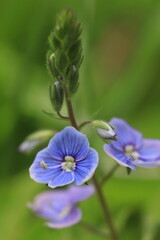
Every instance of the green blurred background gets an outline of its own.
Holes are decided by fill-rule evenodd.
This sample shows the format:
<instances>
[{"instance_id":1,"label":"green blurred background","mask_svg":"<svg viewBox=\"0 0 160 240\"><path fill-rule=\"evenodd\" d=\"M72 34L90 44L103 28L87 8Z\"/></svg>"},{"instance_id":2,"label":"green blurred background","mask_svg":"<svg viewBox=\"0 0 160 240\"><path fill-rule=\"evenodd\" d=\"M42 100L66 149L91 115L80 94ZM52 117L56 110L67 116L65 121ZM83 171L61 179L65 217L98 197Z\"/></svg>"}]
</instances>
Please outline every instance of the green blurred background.
<instances>
[{"instance_id":1,"label":"green blurred background","mask_svg":"<svg viewBox=\"0 0 160 240\"><path fill-rule=\"evenodd\" d=\"M33 199L34 195L47 187L35 183L28 177L28 169L36 154L24 155L18 152L18 146L28 134L40 129L48 129L61 130L67 123L62 121L54 120L43 114L42 110L52 111L48 94L49 77L45 65L45 57L48 46L47 41L48 36L54 25L56 14L64 8L69 7L76 12L83 25L83 44L85 57L81 69L80 80L81 84L77 93L73 98L74 106L78 121L93 119L101 119L108 120L114 116L124 118L135 127L143 132L146 138L160 138L160 76L160 1L148 0L119 0L114 1L104 0L66 0L61 1L49 0L43 1L21 0L10 0L1 2L0 15L0 100L0 126L1 166L0 170L1 182L0 215L1 239L10 240L22 240L43 239L50 240L55 238L60 240L85 239L101 239L83 230L79 225L63 230L52 230L43 226L43 221L34 216L26 207L26 203ZM120 232L123 240L160 240L160 169L139 169L128 177L124 168L120 168L111 180L104 186L104 191L108 199L116 225ZM85 220L94 224L99 228L104 228L103 218L95 195L93 198L81 204ZM91 143L100 153L101 160L98 175L105 174L115 162L105 156L102 149L103 145L86 126L83 131L89 134Z\"/></svg>"}]
</instances>

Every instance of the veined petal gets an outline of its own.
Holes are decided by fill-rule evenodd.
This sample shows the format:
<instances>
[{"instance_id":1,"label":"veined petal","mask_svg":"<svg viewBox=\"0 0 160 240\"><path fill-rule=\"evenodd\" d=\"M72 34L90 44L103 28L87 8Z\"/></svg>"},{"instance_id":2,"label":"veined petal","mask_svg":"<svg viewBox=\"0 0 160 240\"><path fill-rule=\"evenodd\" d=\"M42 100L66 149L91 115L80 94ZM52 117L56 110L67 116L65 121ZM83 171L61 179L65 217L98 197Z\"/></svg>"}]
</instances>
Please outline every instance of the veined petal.
<instances>
[{"instance_id":1,"label":"veined petal","mask_svg":"<svg viewBox=\"0 0 160 240\"><path fill-rule=\"evenodd\" d=\"M132 162L132 160L121 151L118 150L112 147L112 145L105 144L104 147L104 151L112 158L116 160L119 164L124 166L127 167L132 168L130 169L136 170L136 168Z\"/></svg>"},{"instance_id":2,"label":"veined petal","mask_svg":"<svg viewBox=\"0 0 160 240\"><path fill-rule=\"evenodd\" d=\"M67 194L66 190L60 190L62 191L56 190L58 191L49 190L51 191L45 191L37 195L37 196L32 203L29 203L28 206L32 211L42 218L44 218L50 220L55 220L59 218L59 216L62 216L61 212L62 213L64 209L70 209L71 204L70 201L69 197ZM68 213L66 212L65 212L66 214Z\"/></svg>"},{"instance_id":3,"label":"veined petal","mask_svg":"<svg viewBox=\"0 0 160 240\"><path fill-rule=\"evenodd\" d=\"M112 118L110 122L115 128L116 135L117 141L112 141L112 143L111 143L113 147L119 150L121 150L127 145L133 145L137 149L141 146L142 142L142 134L138 131L133 128L125 121L121 119L117 118Z\"/></svg>"},{"instance_id":4,"label":"veined petal","mask_svg":"<svg viewBox=\"0 0 160 240\"><path fill-rule=\"evenodd\" d=\"M135 160L134 163L135 165L147 168L152 168L160 166L160 158L159 160L151 161L147 160L149 161L139 160Z\"/></svg>"},{"instance_id":5,"label":"veined petal","mask_svg":"<svg viewBox=\"0 0 160 240\"><path fill-rule=\"evenodd\" d=\"M83 159L87 156L89 149L89 144L88 140L85 135L76 130L75 128L71 127L66 127L66 128L58 133L50 140L48 148L51 155L56 156L56 157L61 159L65 157L63 156L71 156L75 158L80 160Z\"/></svg>"},{"instance_id":6,"label":"veined petal","mask_svg":"<svg viewBox=\"0 0 160 240\"><path fill-rule=\"evenodd\" d=\"M60 166L61 166L60 164L61 162L56 159L53 159L50 155L47 148L45 148L45 149L39 152L36 157L34 161L29 170L30 176L31 178L37 182L42 183L47 183L53 178L54 178L60 174L62 170ZM41 165L41 161L44 161L48 169L44 170ZM55 169L50 169L50 167L54 168Z\"/></svg>"},{"instance_id":7,"label":"veined petal","mask_svg":"<svg viewBox=\"0 0 160 240\"><path fill-rule=\"evenodd\" d=\"M99 160L97 151L93 150L95 149L90 148L89 152L86 158L82 160L77 162L76 168L74 172L75 176L75 184L80 185L87 181L88 180L93 176L94 172L97 167L98 163Z\"/></svg>"},{"instance_id":8,"label":"veined petal","mask_svg":"<svg viewBox=\"0 0 160 240\"><path fill-rule=\"evenodd\" d=\"M75 206L65 218L58 221L50 222L48 222L45 224L51 228L63 228L71 226L77 223L81 220L82 214L80 209L76 207Z\"/></svg>"},{"instance_id":9,"label":"veined petal","mask_svg":"<svg viewBox=\"0 0 160 240\"><path fill-rule=\"evenodd\" d=\"M68 195L70 196L70 200L72 203L73 204L77 203L78 202L83 201L87 199L95 193L95 190L93 185L88 185L76 186L72 185L72 187L71 185L69 189L68 187Z\"/></svg>"},{"instance_id":10,"label":"veined petal","mask_svg":"<svg viewBox=\"0 0 160 240\"><path fill-rule=\"evenodd\" d=\"M146 139L144 139L142 145L140 149L139 148L140 159L149 160L160 159L160 140Z\"/></svg>"},{"instance_id":11,"label":"veined petal","mask_svg":"<svg viewBox=\"0 0 160 240\"><path fill-rule=\"evenodd\" d=\"M48 184L49 187L54 188L59 186L63 186L70 183L74 181L74 176L73 172L70 172L62 171L60 175L55 178L51 179Z\"/></svg>"}]
</instances>

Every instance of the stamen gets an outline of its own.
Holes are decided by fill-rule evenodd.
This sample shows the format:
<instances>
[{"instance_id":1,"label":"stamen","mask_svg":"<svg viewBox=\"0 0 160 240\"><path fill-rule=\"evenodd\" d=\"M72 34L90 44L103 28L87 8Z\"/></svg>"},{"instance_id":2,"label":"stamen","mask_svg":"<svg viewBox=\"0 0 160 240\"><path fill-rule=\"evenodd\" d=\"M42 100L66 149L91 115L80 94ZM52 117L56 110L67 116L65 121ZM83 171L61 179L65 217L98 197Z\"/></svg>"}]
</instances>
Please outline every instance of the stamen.
<instances>
[{"instance_id":1,"label":"stamen","mask_svg":"<svg viewBox=\"0 0 160 240\"><path fill-rule=\"evenodd\" d=\"M62 169L68 172L71 171L75 170L76 165L74 161L74 158L71 156L65 156L64 160L65 160L61 165Z\"/></svg>"},{"instance_id":2,"label":"stamen","mask_svg":"<svg viewBox=\"0 0 160 240\"><path fill-rule=\"evenodd\" d=\"M134 151L134 149L133 145L128 145L126 146L125 147L125 153L128 154Z\"/></svg>"},{"instance_id":3,"label":"stamen","mask_svg":"<svg viewBox=\"0 0 160 240\"><path fill-rule=\"evenodd\" d=\"M74 162L74 158L71 156L65 156L65 158L64 158L66 162Z\"/></svg>"},{"instance_id":4,"label":"stamen","mask_svg":"<svg viewBox=\"0 0 160 240\"><path fill-rule=\"evenodd\" d=\"M139 153L135 151L133 151L130 155L133 160L137 160L139 157Z\"/></svg>"},{"instance_id":5,"label":"stamen","mask_svg":"<svg viewBox=\"0 0 160 240\"><path fill-rule=\"evenodd\" d=\"M47 170L48 168L47 164L42 160L40 163L41 166L43 170Z\"/></svg>"},{"instance_id":6,"label":"stamen","mask_svg":"<svg viewBox=\"0 0 160 240\"><path fill-rule=\"evenodd\" d=\"M135 150L133 145L129 145L125 146L125 154L130 157L131 157L132 160L137 160L139 157L139 153L136 151Z\"/></svg>"}]
</instances>

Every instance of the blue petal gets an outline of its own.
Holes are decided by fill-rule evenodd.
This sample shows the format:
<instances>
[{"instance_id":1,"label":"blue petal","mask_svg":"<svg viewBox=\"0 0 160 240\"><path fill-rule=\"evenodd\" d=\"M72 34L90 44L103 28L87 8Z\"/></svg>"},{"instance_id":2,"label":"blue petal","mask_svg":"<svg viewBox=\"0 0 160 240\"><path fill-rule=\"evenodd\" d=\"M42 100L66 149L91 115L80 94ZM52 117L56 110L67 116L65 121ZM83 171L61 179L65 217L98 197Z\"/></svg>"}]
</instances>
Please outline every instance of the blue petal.
<instances>
[{"instance_id":1,"label":"blue petal","mask_svg":"<svg viewBox=\"0 0 160 240\"><path fill-rule=\"evenodd\" d=\"M160 158L159 160L151 161L137 160L134 161L134 163L135 165L147 168L152 168L160 166Z\"/></svg>"},{"instance_id":2,"label":"blue petal","mask_svg":"<svg viewBox=\"0 0 160 240\"><path fill-rule=\"evenodd\" d=\"M73 204L77 203L78 202L83 201L87 199L92 196L95 192L94 186L92 185L88 185L76 186L72 185L72 187L71 185L69 189L68 187L68 195L70 196L70 200L72 203Z\"/></svg>"},{"instance_id":3,"label":"blue petal","mask_svg":"<svg viewBox=\"0 0 160 240\"><path fill-rule=\"evenodd\" d=\"M116 149L112 147L112 145L105 144L104 147L104 151L112 158L116 160L119 164L124 166L127 167L132 168L130 169L136 170L136 168L132 162L131 158L130 158L123 153L123 152Z\"/></svg>"},{"instance_id":4,"label":"blue petal","mask_svg":"<svg viewBox=\"0 0 160 240\"><path fill-rule=\"evenodd\" d=\"M60 175L53 179L52 178L48 185L49 187L54 188L59 186L63 186L68 184L74 181L74 174L71 172L62 171Z\"/></svg>"},{"instance_id":5,"label":"blue petal","mask_svg":"<svg viewBox=\"0 0 160 240\"><path fill-rule=\"evenodd\" d=\"M58 159L62 159L66 156L71 156L79 160L83 159L87 156L89 149L89 144L88 140L85 135L76 130L75 128L71 127L66 127L66 128L58 133L50 140L48 148L50 153Z\"/></svg>"},{"instance_id":6,"label":"blue petal","mask_svg":"<svg viewBox=\"0 0 160 240\"><path fill-rule=\"evenodd\" d=\"M29 170L30 174L30 177L37 182L42 183L47 183L53 178L54 178L59 175L62 171L62 170L60 166L61 162L56 160L57 159L53 159L50 155L47 148L38 153L34 161ZM45 170L41 167L40 162L44 160L48 167L52 167L55 169L49 169Z\"/></svg>"},{"instance_id":7,"label":"blue petal","mask_svg":"<svg viewBox=\"0 0 160 240\"><path fill-rule=\"evenodd\" d=\"M81 220L82 216L81 210L79 208L75 207L73 208L72 208L70 212L64 219L55 221L53 222L48 222L45 224L51 228L63 228L71 226L77 223Z\"/></svg>"},{"instance_id":8,"label":"blue petal","mask_svg":"<svg viewBox=\"0 0 160 240\"><path fill-rule=\"evenodd\" d=\"M112 118L110 122L116 129L115 129L117 140L118 141L112 141L112 143L113 147L119 150L121 150L127 145L134 145L137 150L141 145L142 143L142 134L138 131L133 128L125 121L121 119L117 118Z\"/></svg>"},{"instance_id":9,"label":"blue petal","mask_svg":"<svg viewBox=\"0 0 160 240\"><path fill-rule=\"evenodd\" d=\"M28 207L35 213L42 218L49 219L47 220L51 219L52 221L57 219L62 211L63 211L63 209L67 208L71 205L69 197L66 191L67 190L56 190L54 191L45 191L37 195L33 202L28 204Z\"/></svg>"},{"instance_id":10,"label":"blue petal","mask_svg":"<svg viewBox=\"0 0 160 240\"><path fill-rule=\"evenodd\" d=\"M77 162L75 172L74 171L75 177L75 184L79 185L82 184L87 181L93 176L94 172L97 167L99 159L98 158L98 154L94 149L90 148L89 152L85 159Z\"/></svg>"},{"instance_id":11,"label":"blue petal","mask_svg":"<svg viewBox=\"0 0 160 240\"><path fill-rule=\"evenodd\" d=\"M140 149L139 148L140 159L149 160L160 159L160 140L146 139L144 139L142 145Z\"/></svg>"}]
</instances>

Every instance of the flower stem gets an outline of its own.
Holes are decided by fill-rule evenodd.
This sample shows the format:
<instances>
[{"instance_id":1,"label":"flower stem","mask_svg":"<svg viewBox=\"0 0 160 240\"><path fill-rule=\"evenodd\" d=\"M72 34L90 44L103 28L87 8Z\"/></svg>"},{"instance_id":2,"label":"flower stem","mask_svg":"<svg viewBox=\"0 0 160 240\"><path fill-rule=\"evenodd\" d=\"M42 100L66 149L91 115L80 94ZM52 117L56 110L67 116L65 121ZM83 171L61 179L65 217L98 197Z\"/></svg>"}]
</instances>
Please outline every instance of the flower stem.
<instances>
[{"instance_id":1,"label":"flower stem","mask_svg":"<svg viewBox=\"0 0 160 240\"><path fill-rule=\"evenodd\" d=\"M108 207L106 202L100 185L95 175L93 176L93 180L97 193L104 215L107 225L108 228L109 226L111 238L114 240L119 240L118 234L117 233L115 229L113 224L111 215ZM71 101L68 94L67 89L64 89L64 91L67 107L68 111L69 119L73 127L75 127L78 131L79 129L79 127L77 123L75 118L73 109Z\"/></svg>"},{"instance_id":2,"label":"flower stem","mask_svg":"<svg viewBox=\"0 0 160 240\"><path fill-rule=\"evenodd\" d=\"M69 117L65 116L64 116L59 112L57 112L58 116L63 119L65 120L69 120Z\"/></svg>"},{"instance_id":3,"label":"flower stem","mask_svg":"<svg viewBox=\"0 0 160 240\"><path fill-rule=\"evenodd\" d=\"M81 221L80 224L81 226L92 233L104 238L109 238L110 236L106 233L91 225L85 222Z\"/></svg>"},{"instance_id":4,"label":"flower stem","mask_svg":"<svg viewBox=\"0 0 160 240\"><path fill-rule=\"evenodd\" d=\"M104 184L107 180L111 178L115 171L118 169L120 165L118 164L116 164L108 173L108 174L103 177L101 181L101 185L105 185Z\"/></svg>"},{"instance_id":5,"label":"flower stem","mask_svg":"<svg viewBox=\"0 0 160 240\"><path fill-rule=\"evenodd\" d=\"M79 130L80 129L86 125L87 124L89 124L93 121L89 120L87 121L82 122L79 126Z\"/></svg>"},{"instance_id":6,"label":"flower stem","mask_svg":"<svg viewBox=\"0 0 160 240\"><path fill-rule=\"evenodd\" d=\"M64 91L67 107L68 112L70 123L71 121L72 126L76 128L78 131L79 129L79 128L75 118L74 115L72 104L70 99L68 93L67 89L64 89Z\"/></svg>"},{"instance_id":7,"label":"flower stem","mask_svg":"<svg viewBox=\"0 0 160 240\"><path fill-rule=\"evenodd\" d=\"M119 238L112 221L112 218L108 207L105 199L100 185L95 175L93 176L93 180L97 193L104 215L107 225L108 226L110 230L110 234L113 240L119 240Z\"/></svg>"}]
</instances>

